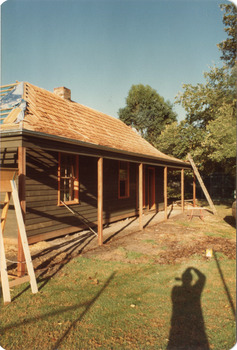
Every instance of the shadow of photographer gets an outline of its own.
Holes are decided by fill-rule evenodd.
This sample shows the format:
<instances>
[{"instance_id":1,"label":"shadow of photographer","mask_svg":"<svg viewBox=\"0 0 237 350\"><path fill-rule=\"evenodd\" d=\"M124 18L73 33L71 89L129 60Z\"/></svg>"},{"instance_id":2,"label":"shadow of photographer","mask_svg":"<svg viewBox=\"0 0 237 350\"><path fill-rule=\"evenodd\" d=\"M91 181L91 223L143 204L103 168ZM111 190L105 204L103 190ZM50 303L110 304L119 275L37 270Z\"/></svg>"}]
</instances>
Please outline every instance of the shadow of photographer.
<instances>
[{"instance_id":1,"label":"shadow of photographer","mask_svg":"<svg viewBox=\"0 0 237 350\"><path fill-rule=\"evenodd\" d=\"M167 350L210 350L207 336L205 330L204 318L203 317L201 305L201 294L204 288L206 277L197 268L189 267L184 272L181 278L176 278L176 280L182 281L182 286L174 286L171 294L172 302L172 311L171 326Z\"/></svg>"}]
</instances>

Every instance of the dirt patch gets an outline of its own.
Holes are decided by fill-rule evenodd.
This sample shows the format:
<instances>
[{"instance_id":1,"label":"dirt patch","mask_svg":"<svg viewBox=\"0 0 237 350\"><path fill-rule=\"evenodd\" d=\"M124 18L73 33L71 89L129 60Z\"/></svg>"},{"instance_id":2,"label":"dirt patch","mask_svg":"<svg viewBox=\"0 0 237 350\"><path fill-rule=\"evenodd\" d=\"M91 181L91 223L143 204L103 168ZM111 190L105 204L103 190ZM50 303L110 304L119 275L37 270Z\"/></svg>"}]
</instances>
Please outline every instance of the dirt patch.
<instances>
[{"instance_id":1,"label":"dirt patch","mask_svg":"<svg viewBox=\"0 0 237 350\"><path fill-rule=\"evenodd\" d=\"M206 249L210 248L217 252L221 252L231 259L235 259L236 253L236 245L234 241L219 237L209 237L202 234L197 229L175 225L174 226L174 221L159 224L140 232L131 233L125 237L118 238L101 247L95 248L83 253L82 256L95 258L104 260L121 261L127 262L132 261L137 263L152 260L159 264L175 264L195 254L202 255L205 259L206 253Z\"/></svg>"},{"instance_id":2,"label":"dirt patch","mask_svg":"<svg viewBox=\"0 0 237 350\"><path fill-rule=\"evenodd\" d=\"M73 258L79 256L109 261L116 261L134 263L143 263L147 262L159 264L173 264L181 262L195 254L201 256L206 260L206 249L211 248L216 252L220 252L231 259L235 259L236 255L236 243L234 239L230 239L219 237L209 236L203 233L209 223L212 226L214 221L218 226L218 219L211 215L205 212L205 223L196 217L191 223L185 214L178 215L167 221L146 227L142 232L130 227L128 221L125 221L122 229L116 223L104 238L104 245L99 247L97 244L97 238L89 231L75 234L45 242L40 242L31 246L30 247L34 267L38 274L45 270L44 275L52 275L58 271L68 262ZM7 256L10 261L16 253L16 247L9 245L7 251ZM16 265L12 264L9 268L13 274L16 270Z\"/></svg>"}]
</instances>

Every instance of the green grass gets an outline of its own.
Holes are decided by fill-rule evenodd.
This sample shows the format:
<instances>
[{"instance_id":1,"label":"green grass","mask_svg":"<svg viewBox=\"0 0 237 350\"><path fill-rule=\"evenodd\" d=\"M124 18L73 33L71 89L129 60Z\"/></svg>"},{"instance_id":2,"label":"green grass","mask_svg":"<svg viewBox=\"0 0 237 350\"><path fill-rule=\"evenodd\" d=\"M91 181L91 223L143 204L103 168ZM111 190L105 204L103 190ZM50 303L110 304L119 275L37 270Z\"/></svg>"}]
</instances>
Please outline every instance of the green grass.
<instances>
[{"instance_id":1,"label":"green grass","mask_svg":"<svg viewBox=\"0 0 237 350\"><path fill-rule=\"evenodd\" d=\"M235 225L235 221L233 217L232 218L232 213L231 204L227 205L228 204L215 205L217 211L217 215L213 216L207 221L204 216L204 221L205 225L203 225L203 221L197 217L195 217L191 220L179 220L175 222L184 227L190 227L194 228L199 229L207 236L216 237L220 237L230 239L235 239L236 235ZM206 208L209 208L207 202L203 201L200 204ZM205 227L205 230L202 228ZM211 213L211 208L210 211Z\"/></svg>"},{"instance_id":2,"label":"green grass","mask_svg":"<svg viewBox=\"0 0 237 350\"><path fill-rule=\"evenodd\" d=\"M138 259L144 255L144 254L139 252L133 251L128 251L126 255L126 257L130 260L134 260Z\"/></svg>"},{"instance_id":3,"label":"green grass","mask_svg":"<svg viewBox=\"0 0 237 350\"><path fill-rule=\"evenodd\" d=\"M175 286L181 286L182 282L177 280L188 267L195 267L205 276L206 282L201 295L201 309L205 325L205 333L209 342L210 349L219 350L229 350L235 344L235 319L234 315L235 307L235 261L228 259L223 253L216 253L216 258L206 260L201 256L195 255L188 259L184 259L183 264L163 265L156 264L152 261L145 263L106 262L98 259L78 257L72 260L67 264L54 276L47 280L38 278L39 293L33 295L28 284L17 287L10 293L14 301L5 307L1 297L0 344L5 350L47 350L56 349L60 350L95 349L156 349L166 350L171 327L172 307L171 293ZM179 332L180 338L184 338L188 335L184 332L192 323L199 311L198 303L189 304L183 315L186 328L180 327ZM131 260L139 258L142 254L119 247L119 252ZM197 279L197 275L192 272L193 278ZM155 244L151 240L145 243ZM217 223L220 230L222 223Z\"/></svg>"},{"instance_id":4,"label":"green grass","mask_svg":"<svg viewBox=\"0 0 237 350\"><path fill-rule=\"evenodd\" d=\"M134 251L128 250L120 246L116 249L126 258L130 260L135 260L140 258L145 255L143 253Z\"/></svg>"},{"instance_id":5,"label":"green grass","mask_svg":"<svg viewBox=\"0 0 237 350\"><path fill-rule=\"evenodd\" d=\"M96 348L109 349L148 349L152 348L166 349L172 311L171 293L173 286L182 284L174 279L180 277L187 267L195 265L206 277L206 285L202 295L202 309L204 316L206 331L211 347L216 350L230 349L234 343L235 323L230 303L214 260L204 261L199 256L189 260L183 265L178 264L173 266L141 264L137 265L110 262L81 258L74 259L43 287L38 294L32 295L29 289L21 295L25 285L15 289L12 295L17 298L10 304L1 308L1 346L7 350L14 349L92 349ZM235 288L234 277L235 263L222 256L221 262L230 295L234 301ZM38 281L39 289L46 281Z\"/></svg>"},{"instance_id":6,"label":"green grass","mask_svg":"<svg viewBox=\"0 0 237 350\"><path fill-rule=\"evenodd\" d=\"M142 241L145 243L147 243L153 245L159 245L159 243L152 239L147 239Z\"/></svg>"}]
</instances>

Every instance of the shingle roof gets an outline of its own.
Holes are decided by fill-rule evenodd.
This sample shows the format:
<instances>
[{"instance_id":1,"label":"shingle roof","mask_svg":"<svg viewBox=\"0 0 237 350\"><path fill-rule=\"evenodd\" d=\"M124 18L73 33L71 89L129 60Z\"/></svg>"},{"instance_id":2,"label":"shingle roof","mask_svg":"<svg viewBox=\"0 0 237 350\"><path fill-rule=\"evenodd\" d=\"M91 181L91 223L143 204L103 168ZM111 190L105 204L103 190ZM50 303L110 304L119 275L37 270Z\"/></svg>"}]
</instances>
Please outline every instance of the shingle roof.
<instances>
[{"instance_id":1,"label":"shingle roof","mask_svg":"<svg viewBox=\"0 0 237 350\"><path fill-rule=\"evenodd\" d=\"M114 150L128 151L127 152L160 158L166 160L174 161L178 163L183 162L175 158L166 155L155 148L128 126L118 119L97 111L93 109L63 98L58 96L54 93L25 82L24 85L24 99L27 103L24 120L22 122L21 128L36 132L40 132L52 135L60 136L65 138L77 140L96 145L109 147ZM12 128L12 123L9 127ZM3 128L6 129L7 125Z\"/></svg>"}]
</instances>

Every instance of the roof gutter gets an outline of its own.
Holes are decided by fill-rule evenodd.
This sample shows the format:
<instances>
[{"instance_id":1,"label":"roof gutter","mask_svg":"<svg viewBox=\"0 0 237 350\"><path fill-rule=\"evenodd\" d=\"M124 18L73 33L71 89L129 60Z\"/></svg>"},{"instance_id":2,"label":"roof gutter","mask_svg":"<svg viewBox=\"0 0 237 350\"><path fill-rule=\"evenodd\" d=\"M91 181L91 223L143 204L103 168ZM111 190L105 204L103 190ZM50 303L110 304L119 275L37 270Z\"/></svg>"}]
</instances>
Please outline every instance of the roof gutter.
<instances>
[{"instance_id":1,"label":"roof gutter","mask_svg":"<svg viewBox=\"0 0 237 350\"><path fill-rule=\"evenodd\" d=\"M91 143L77 140L64 137L60 136L47 134L42 132L34 131L26 129L15 129L9 130L0 130L0 136L12 136L13 134L17 136L33 136L38 138L42 138L54 141L57 141L85 147L102 151L110 151L108 152L118 153L130 156L139 157L143 157L154 161L163 163L168 162L173 164L182 168L190 169L192 165L188 162L186 162L179 160L178 161L171 159L166 159L161 157L149 156L150 155L136 153L108 147L109 146L104 146Z\"/></svg>"}]
</instances>

